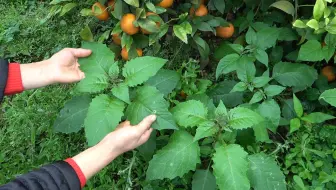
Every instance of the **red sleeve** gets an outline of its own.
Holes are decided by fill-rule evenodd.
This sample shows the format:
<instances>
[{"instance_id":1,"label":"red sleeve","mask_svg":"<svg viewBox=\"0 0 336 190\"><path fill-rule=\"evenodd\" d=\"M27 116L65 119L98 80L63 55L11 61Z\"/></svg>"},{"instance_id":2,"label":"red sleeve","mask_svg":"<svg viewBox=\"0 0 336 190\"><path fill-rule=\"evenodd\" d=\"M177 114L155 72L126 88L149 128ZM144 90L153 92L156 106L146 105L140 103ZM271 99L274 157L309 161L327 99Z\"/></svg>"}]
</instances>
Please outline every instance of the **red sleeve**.
<instances>
[{"instance_id":1,"label":"red sleeve","mask_svg":"<svg viewBox=\"0 0 336 190\"><path fill-rule=\"evenodd\" d=\"M22 82L20 66L20 64L16 63L10 63L8 67L8 77L5 90L5 95L10 95L22 92L24 90Z\"/></svg>"},{"instance_id":2,"label":"red sleeve","mask_svg":"<svg viewBox=\"0 0 336 190\"><path fill-rule=\"evenodd\" d=\"M83 188L85 186L86 182L86 178L83 173L79 166L77 164L72 158L69 158L64 161L67 162L75 171L80 181L81 187Z\"/></svg>"}]
</instances>

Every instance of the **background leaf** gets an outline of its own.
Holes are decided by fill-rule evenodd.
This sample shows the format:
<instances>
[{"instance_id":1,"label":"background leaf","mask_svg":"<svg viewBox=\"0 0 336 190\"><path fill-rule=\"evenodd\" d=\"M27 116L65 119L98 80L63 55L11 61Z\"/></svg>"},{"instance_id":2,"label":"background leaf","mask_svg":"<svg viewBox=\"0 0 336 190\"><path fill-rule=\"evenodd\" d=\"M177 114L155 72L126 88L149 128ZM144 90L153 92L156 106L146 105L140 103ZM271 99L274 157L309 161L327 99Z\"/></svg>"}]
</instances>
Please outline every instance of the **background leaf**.
<instances>
[{"instance_id":1,"label":"background leaf","mask_svg":"<svg viewBox=\"0 0 336 190\"><path fill-rule=\"evenodd\" d=\"M282 0L283 1L278 1L270 5L270 7L274 7L279 9L293 16L294 16L295 11L294 7L292 3L288 1Z\"/></svg>"},{"instance_id":2,"label":"background leaf","mask_svg":"<svg viewBox=\"0 0 336 190\"><path fill-rule=\"evenodd\" d=\"M286 187L285 177L280 168L274 160L274 159L262 153L252 155L248 156L248 158L250 165L248 172L249 179L251 183L251 187L252 187L256 190L269 190L271 189L284 190L288 189Z\"/></svg>"},{"instance_id":3,"label":"background leaf","mask_svg":"<svg viewBox=\"0 0 336 190\"><path fill-rule=\"evenodd\" d=\"M207 120L207 110L203 104L199 101L193 100L188 100L190 101L183 102L176 105L172 110L172 112L176 121L180 126L185 127L193 127L198 125Z\"/></svg>"},{"instance_id":4,"label":"background leaf","mask_svg":"<svg viewBox=\"0 0 336 190\"><path fill-rule=\"evenodd\" d=\"M303 114L303 109L302 105L300 101L296 96L294 93L293 96L294 109L298 117L301 117Z\"/></svg>"},{"instance_id":5,"label":"background leaf","mask_svg":"<svg viewBox=\"0 0 336 190\"><path fill-rule=\"evenodd\" d=\"M56 132L60 132L68 134L68 133L77 132L83 127L85 116L86 118L87 111L90 104L91 100L90 96L85 95L81 96L74 97L66 103L64 107L60 112L55 122L54 123L54 129Z\"/></svg>"},{"instance_id":6,"label":"background leaf","mask_svg":"<svg viewBox=\"0 0 336 190\"><path fill-rule=\"evenodd\" d=\"M156 87L158 90L166 96L167 95L173 91L180 80L180 76L179 75L176 71L162 69L158 71L157 74L149 79L148 80L145 84L148 85Z\"/></svg>"},{"instance_id":7,"label":"background leaf","mask_svg":"<svg viewBox=\"0 0 336 190\"><path fill-rule=\"evenodd\" d=\"M321 43L316 40L310 40L308 41L300 47L299 55L298 56L298 60L305 61L313 62L316 61L320 61L324 59L323 51L322 50Z\"/></svg>"},{"instance_id":8,"label":"background leaf","mask_svg":"<svg viewBox=\"0 0 336 190\"><path fill-rule=\"evenodd\" d=\"M148 180L163 179L165 178L172 179L176 177L182 177L186 173L191 170L195 170L198 163L200 163L200 148L197 142L193 142L193 137L185 131L180 130L175 132L170 138L168 144L156 153L153 158L149 163L148 170L147 168L146 176Z\"/></svg>"},{"instance_id":9,"label":"background leaf","mask_svg":"<svg viewBox=\"0 0 336 190\"><path fill-rule=\"evenodd\" d=\"M318 76L317 72L314 68L304 64L291 63L285 62L279 62L274 66L273 71L273 78L282 85L285 86L303 86L307 87L312 85L317 78Z\"/></svg>"},{"instance_id":10,"label":"background leaf","mask_svg":"<svg viewBox=\"0 0 336 190\"><path fill-rule=\"evenodd\" d=\"M234 144L226 146L221 146L216 148L216 152L213 157L213 165L214 175L216 178L216 182L220 190L228 190L226 189L235 190L250 190L250 184L247 175L248 164L247 159L247 154L241 146Z\"/></svg>"},{"instance_id":11,"label":"background leaf","mask_svg":"<svg viewBox=\"0 0 336 190\"><path fill-rule=\"evenodd\" d=\"M301 120L311 123L321 123L327 120L335 119L335 117L331 115L326 114L321 112L314 112L302 117Z\"/></svg>"},{"instance_id":12,"label":"background leaf","mask_svg":"<svg viewBox=\"0 0 336 190\"><path fill-rule=\"evenodd\" d=\"M327 90L322 93L319 98L320 99L324 100L325 101L331 105L335 107L336 107L336 89L329 89L331 90Z\"/></svg>"},{"instance_id":13,"label":"background leaf","mask_svg":"<svg viewBox=\"0 0 336 190\"><path fill-rule=\"evenodd\" d=\"M235 70L237 66L236 66L238 59L239 61L240 56L237 54L230 54L221 59L217 66L216 73L216 79L218 79L220 75L225 74L226 74Z\"/></svg>"},{"instance_id":14,"label":"background leaf","mask_svg":"<svg viewBox=\"0 0 336 190\"><path fill-rule=\"evenodd\" d=\"M206 170L196 170L195 174L193 175L192 186L192 190L215 190L216 188L216 180L213 174L208 169Z\"/></svg>"},{"instance_id":15,"label":"background leaf","mask_svg":"<svg viewBox=\"0 0 336 190\"><path fill-rule=\"evenodd\" d=\"M127 62L124 67L122 73L125 78L125 83L131 87L137 86L137 85L141 84L146 81L151 77L155 75L158 71L167 61L167 60L159 58L153 57L145 56L143 57L138 57Z\"/></svg>"},{"instance_id":16,"label":"background leaf","mask_svg":"<svg viewBox=\"0 0 336 190\"><path fill-rule=\"evenodd\" d=\"M228 113L229 118L229 122L228 124L231 128L236 129L242 129L251 127L256 124L260 123L263 119L260 115L253 111L249 109L241 107L235 107L237 108L231 109Z\"/></svg>"}]
</instances>

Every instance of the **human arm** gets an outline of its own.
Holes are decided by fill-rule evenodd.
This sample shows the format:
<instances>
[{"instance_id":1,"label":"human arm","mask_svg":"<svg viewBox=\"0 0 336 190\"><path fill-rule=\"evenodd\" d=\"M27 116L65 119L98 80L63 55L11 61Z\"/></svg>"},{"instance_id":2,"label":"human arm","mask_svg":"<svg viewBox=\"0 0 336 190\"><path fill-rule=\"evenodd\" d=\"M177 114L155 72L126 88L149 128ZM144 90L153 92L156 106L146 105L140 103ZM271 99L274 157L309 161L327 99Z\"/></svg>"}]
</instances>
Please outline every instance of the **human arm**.
<instances>
[{"instance_id":1,"label":"human arm","mask_svg":"<svg viewBox=\"0 0 336 190\"><path fill-rule=\"evenodd\" d=\"M131 126L129 121L124 122L119 125L116 130L108 134L100 143L65 161L58 162L42 167L42 168L24 175L20 176L13 181L1 187L0 190L7 190L11 189L20 190L40 190L44 189L57 190L72 190L79 189L85 185L85 182L115 159L118 156L141 145L147 141L152 131L150 127L157 117L154 116L149 116L137 125Z\"/></svg>"},{"instance_id":2,"label":"human arm","mask_svg":"<svg viewBox=\"0 0 336 190\"><path fill-rule=\"evenodd\" d=\"M57 83L70 83L79 81L85 77L84 73L80 70L78 62L78 58L90 56L92 50L80 49L66 48L55 54L49 59L40 62L25 64L12 63L8 63L6 60L0 59L0 103L4 94L7 95L15 94L26 90L42 87L52 84Z\"/></svg>"}]
</instances>

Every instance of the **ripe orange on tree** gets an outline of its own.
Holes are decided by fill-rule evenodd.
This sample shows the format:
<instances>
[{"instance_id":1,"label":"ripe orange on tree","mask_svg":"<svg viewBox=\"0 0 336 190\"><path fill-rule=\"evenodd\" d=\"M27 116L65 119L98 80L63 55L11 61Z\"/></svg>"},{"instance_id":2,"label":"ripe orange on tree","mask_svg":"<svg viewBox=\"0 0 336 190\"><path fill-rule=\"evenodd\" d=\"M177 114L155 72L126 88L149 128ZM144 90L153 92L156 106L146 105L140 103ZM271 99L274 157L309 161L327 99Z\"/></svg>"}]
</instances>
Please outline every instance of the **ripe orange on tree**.
<instances>
[{"instance_id":1,"label":"ripe orange on tree","mask_svg":"<svg viewBox=\"0 0 336 190\"><path fill-rule=\"evenodd\" d=\"M217 36L224 38L229 38L233 36L235 28L234 30L234 28L233 24L229 23L229 26L218 26L216 29L216 36Z\"/></svg>"},{"instance_id":2,"label":"ripe orange on tree","mask_svg":"<svg viewBox=\"0 0 336 190\"><path fill-rule=\"evenodd\" d=\"M109 0L108 3L108 5L111 9L113 12L115 4L115 0Z\"/></svg>"},{"instance_id":3,"label":"ripe orange on tree","mask_svg":"<svg viewBox=\"0 0 336 190\"><path fill-rule=\"evenodd\" d=\"M328 80L330 82L335 80L336 78L335 71L334 73L334 68L331 66L326 66L321 70L321 74L325 76Z\"/></svg>"},{"instance_id":4,"label":"ripe orange on tree","mask_svg":"<svg viewBox=\"0 0 336 190\"><path fill-rule=\"evenodd\" d=\"M125 47L123 49L122 47L121 55L123 60L127 61L128 59L129 61L128 53ZM144 54L143 53L142 49L137 48L136 50L139 57L140 57Z\"/></svg>"},{"instance_id":5,"label":"ripe orange on tree","mask_svg":"<svg viewBox=\"0 0 336 190\"><path fill-rule=\"evenodd\" d=\"M200 17L203 16L207 15L208 14L208 10L206 6L204 4L200 4L200 5L196 10L196 12L194 8L195 7L191 7L190 11L190 15L193 16L195 15Z\"/></svg>"},{"instance_id":6,"label":"ripe orange on tree","mask_svg":"<svg viewBox=\"0 0 336 190\"><path fill-rule=\"evenodd\" d=\"M120 45L121 45L121 39L119 34L112 34L112 40L115 44Z\"/></svg>"},{"instance_id":7,"label":"ripe orange on tree","mask_svg":"<svg viewBox=\"0 0 336 190\"><path fill-rule=\"evenodd\" d=\"M136 16L134 14L128 13L129 14L125 14L122 18L120 24L122 30L126 33L130 35L133 35L139 32L139 27L135 27L133 23L136 19Z\"/></svg>"},{"instance_id":8,"label":"ripe orange on tree","mask_svg":"<svg viewBox=\"0 0 336 190\"><path fill-rule=\"evenodd\" d=\"M163 0L158 4L156 5L164 8L168 8L172 6L174 1L172 0Z\"/></svg>"},{"instance_id":9,"label":"ripe orange on tree","mask_svg":"<svg viewBox=\"0 0 336 190\"><path fill-rule=\"evenodd\" d=\"M143 28L141 28L142 33L145 34L150 34L152 33ZM151 12L147 12L146 15L147 16L154 15L158 15L155 13ZM156 25L159 29L160 25L160 22L156 22Z\"/></svg>"},{"instance_id":10,"label":"ripe orange on tree","mask_svg":"<svg viewBox=\"0 0 336 190\"><path fill-rule=\"evenodd\" d=\"M100 20L104 21L108 20L109 16L106 6L103 5L99 2L95 2L97 3L93 4L92 9L92 13L93 11L94 16ZM99 13L98 15L97 13L97 9Z\"/></svg>"}]
</instances>

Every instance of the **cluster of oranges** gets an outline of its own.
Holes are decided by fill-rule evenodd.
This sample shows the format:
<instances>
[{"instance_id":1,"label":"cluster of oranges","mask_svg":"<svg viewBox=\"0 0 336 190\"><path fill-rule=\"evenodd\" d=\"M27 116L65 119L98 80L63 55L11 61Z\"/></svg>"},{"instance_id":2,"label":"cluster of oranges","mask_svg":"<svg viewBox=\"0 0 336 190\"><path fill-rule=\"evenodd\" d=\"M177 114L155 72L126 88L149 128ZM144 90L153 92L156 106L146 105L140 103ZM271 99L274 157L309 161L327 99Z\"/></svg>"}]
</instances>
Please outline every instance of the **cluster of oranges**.
<instances>
[{"instance_id":1,"label":"cluster of oranges","mask_svg":"<svg viewBox=\"0 0 336 190\"><path fill-rule=\"evenodd\" d=\"M139 33L140 29L143 34L149 34L151 33L144 28L140 28L139 26L135 26L134 23L136 21L136 17L133 13L128 13L123 15L120 22L120 26L123 32L129 35L133 35ZM109 16L108 10L106 6L98 2L92 6L92 11L96 17L100 20L104 21L108 20ZM224 38L231 38L234 33L234 27L230 22L229 25L225 27L219 26L216 29L216 36ZM201 0L199 7L195 10L194 6L190 10L190 16L196 16L200 17L208 15L208 10L205 4L207 0ZM172 6L175 0L163 0L156 5L164 8L168 8ZM121 45L121 39L120 34L112 34L112 39L115 44ZM121 55L124 60L129 60L128 53L125 47L122 48ZM107 4L110 9L114 11L115 0L109 0ZM142 50L137 48L136 50L139 57L143 54ZM158 14L151 12L147 12L145 16L156 15ZM159 29L160 25L160 22L156 22L156 25Z\"/></svg>"}]
</instances>

